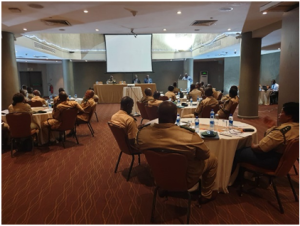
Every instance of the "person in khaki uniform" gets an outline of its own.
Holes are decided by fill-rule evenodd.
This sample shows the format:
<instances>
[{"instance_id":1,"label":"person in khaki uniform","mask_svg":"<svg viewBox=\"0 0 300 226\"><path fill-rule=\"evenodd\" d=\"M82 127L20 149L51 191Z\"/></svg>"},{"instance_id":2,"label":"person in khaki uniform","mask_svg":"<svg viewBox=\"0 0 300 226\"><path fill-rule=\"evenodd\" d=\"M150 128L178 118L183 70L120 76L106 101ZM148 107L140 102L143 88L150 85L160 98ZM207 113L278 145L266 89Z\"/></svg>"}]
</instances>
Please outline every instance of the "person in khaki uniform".
<instances>
[{"instance_id":1,"label":"person in khaki uniform","mask_svg":"<svg viewBox=\"0 0 300 226\"><path fill-rule=\"evenodd\" d=\"M26 112L30 114L31 116L33 112L30 105L26 103L25 104L25 99L24 95L20 93L16 93L13 97L13 102L12 104L8 106L8 109L9 113L20 112ZM36 123L32 122L31 123L30 125L31 129L38 129L39 127Z\"/></svg>"},{"instance_id":2,"label":"person in khaki uniform","mask_svg":"<svg viewBox=\"0 0 300 226\"><path fill-rule=\"evenodd\" d=\"M95 104L96 104L93 98L94 94L94 91L92 90L87 90L83 99L80 105L83 108L84 112L84 113L77 116L77 120L81 120L87 122L89 120L89 116Z\"/></svg>"},{"instance_id":3,"label":"person in khaki uniform","mask_svg":"<svg viewBox=\"0 0 300 226\"><path fill-rule=\"evenodd\" d=\"M96 104L97 104L99 100L99 96L94 93L94 94L93 98ZM94 92L94 88L90 87L89 86L89 90L93 90Z\"/></svg>"},{"instance_id":4,"label":"person in khaki uniform","mask_svg":"<svg viewBox=\"0 0 300 226\"><path fill-rule=\"evenodd\" d=\"M150 88L147 88L144 90L145 96L142 97L140 101L141 102L144 104L145 104L149 103L147 102L154 99L152 96L152 92Z\"/></svg>"},{"instance_id":5,"label":"person in khaki uniform","mask_svg":"<svg viewBox=\"0 0 300 226\"><path fill-rule=\"evenodd\" d=\"M51 129L55 129L59 127L61 124L61 116L62 112L68 108L77 108L80 113L83 113L84 111L82 107L75 101L72 101L68 100L68 96L67 95L64 91L61 91L59 94L59 99L60 103L57 104L55 108L53 108L52 114L52 118L54 118L43 122L43 125L46 126L51 126Z\"/></svg>"},{"instance_id":6,"label":"person in khaki uniform","mask_svg":"<svg viewBox=\"0 0 300 226\"><path fill-rule=\"evenodd\" d=\"M190 88L191 91L189 93L187 97L188 101L191 97L193 101L197 101L198 96L200 99L202 96L202 92L200 90L196 89L196 88L195 84L192 84Z\"/></svg>"},{"instance_id":7,"label":"person in khaki uniform","mask_svg":"<svg viewBox=\"0 0 300 226\"><path fill-rule=\"evenodd\" d=\"M177 86L177 82L174 82L173 85L174 89L173 91L176 95L181 92L180 91L180 90Z\"/></svg>"},{"instance_id":8,"label":"person in khaki uniform","mask_svg":"<svg viewBox=\"0 0 300 226\"><path fill-rule=\"evenodd\" d=\"M212 88L208 87L205 90L205 94L206 98L200 102L196 109L194 113L195 116L197 116L201 117L202 115L202 111L204 107L209 106L214 107L219 104L218 103L218 102L212 95Z\"/></svg>"},{"instance_id":9,"label":"person in khaki uniform","mask_svg":"<svg viewBox=\"0 0 300 226\"><path fill-rule=\"evenodd\" d=\"M168 88L168 92L165 93L165 97L166 96L170 99L171 97L171 101L175 101L176 100L176 96L174 92L174 87L173 86L169 86Z\"/></svg>"},{"instance_id":10,"label":"person in khaki uniform","mask_svg":"<svg viewBox=\"0 0 300 226\"><path fill-rule=\"evenodd\" d=\"M43 103L43 105L47 106L48 105L45 99L41 98L41 94L40 91L36 90L33 91L34 97L31 98L31 100L32 102L37 101L39 101Z\"/></svg>"},{"instance_id":11,"label":"person in khaki uniform","mask_svg":"<svg viewBox=\"0 0 300 226\"><path fill-rule=\"evenodd\" d=\"M237 90L233 88L230 88L229 93L229 95L227 95L223 98L222 98L221 102L224 102L218 106L220 106L220 110L216 113L219 115L219 118L226 119L228 119L231 109L232 105L239 102L239 100L237 96Z\"/></svg>"},{"instance_id":12,"label":"person in khaki uniform","mask_svg":"<svg viewBox=\"0 0 300 226\"><path fill-rule=\"evenodd\" d=\"M58 104L62 102L59 97L59 95L53 98L53 108L55 108ZM64 88L59 88L58 93L63 92L65 92ZM67 99L68 100L69 100L68 96Z\"/></svg>"},{"instance_id":13,"label":"person in khaki uniform","mask_svg":"<svg viewBox=\"0 0 300 226\"><path fill-rule=\"evenodd\" d=\"M135 146L135 140L138 130L138 129L135 118L133 118L130 114L132 110L133 106L133 99L127 96L126 96L121 99L121 107L119 111L114 114L111 118L112 123L121 127L124 128L126 134L127 134L130 145Z\"/></svg>"},{"instance_id":14,"label":"person in khaki uniform","mask_svg":"<svg viewBox=\"0 0 300 226\"><path fill-rule=\"evenodd\" d=\"M159 101L160 93L161 92L155 91L153 95L153 98L155 99L148 101L148 106L158 106L164 101L160 100Z\"/></svg>"},{"instance_id":15,"label":"person in khaki uniform","mask_svg":"<svg viewBox=\"0 0 300 226\"><path fill-rule=\"evenodd\" d=\"M217 92L215 88L213 88L211 84L207 84L207 87L212 88L212 93L213 91L212 96L216 99L217 99L219 94L218 90Z\"/></svg>"},{"instance_id":16,"label":"person in khaki uniform","mask_svg":"<svg viewBox=\"0 0 300 226\"><path fill-rule=\"evenodd\" d=\"M200 176L202 176L201 191L201 197L199 200L200 204L203 204L214 199L216 195L216 192L212 192L216 175L218 162L216 158L209 150L209 149L199 135L193 131L178 126L174 124L176 120L177 113L177 109L176 105L168 101L165 101L160 104L158 111L159 118L159 122L160 123L146 126L140 129L137 136L137 145L140 150L165 149L173 150L186 156L188 161L187 179L188 187L190 188L198 182Z\"/></svg>"},{"instance_id":17,"label":"person in khaki uniform","mask_svg":"<svg viewBox=\"0 0 300 226\"><path fill-rule=\"evenodd\" d=\"M258 144L251 143L251 147L247 147L242 149L237 150L235 156L234 160L233 169L234 170L237 164L242 162L247 163L261 167L266 169L275 170L277 167L287 144L293 139L299 138L299 103L289 102L284 104L277 120L282 124L279 126L275 126L276 122L272 120L267 116L264 118L263 122L270 128L267 130L264 138L260 140Z\"/></svg>"}]
</instances>

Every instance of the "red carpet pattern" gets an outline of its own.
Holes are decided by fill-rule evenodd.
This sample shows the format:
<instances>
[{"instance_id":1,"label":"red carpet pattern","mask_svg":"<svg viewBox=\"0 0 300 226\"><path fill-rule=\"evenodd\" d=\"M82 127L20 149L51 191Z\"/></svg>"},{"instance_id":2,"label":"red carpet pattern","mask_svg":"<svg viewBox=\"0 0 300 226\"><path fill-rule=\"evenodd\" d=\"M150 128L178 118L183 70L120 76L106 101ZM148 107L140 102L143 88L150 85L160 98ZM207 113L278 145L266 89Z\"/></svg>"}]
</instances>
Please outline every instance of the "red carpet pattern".
<instances>
[{"instance_id":1,"label":"red carpet pattern","mask_svg":"<svg viewBox=\"0 0 300 226\"><path fill-rule=\"evenodd\" d=\"M35 147L35 153L19 153L12 159L8 150L2 150L2 224L150 224L150 216L154 186L154 182L151 173L144 156L141 156L141 166L135 161L130 180L126 181L131 159L131 156L123 155L120 162L118 172L114 174L114 169L120 151L107 125L111 115L119 109L119 104L99 104L97 108L99 123L94 116L91 123L95 131L95 137L92 137L87 125L79 125L77 132L80 145L76 145L75 138L67 138L65 150L61 144L55 144L48 147ZM287 178L279 178L276 182L283 205L286 214L280 214L272 186L267 186L267 180L262 180L261 187L239 197L236 191L239 186L235 185L229 188L230 194L219 194L216 200L201 207L197 206L196 198L192 202L190 224L299 224L299 203L294 200ZM169 197L168 200L158 197L156 207L154 224L181 224L186 223L186 212L187 200ZM275 119L277 114L277 106L260 106L259 116L270 115ZM259 129L259 140L263 135L264 129L258 119L252 120L242 120L255 126ZM299 178L291 168L291 176L298 195L299 183Z\"/></svg>"}]
</instances>

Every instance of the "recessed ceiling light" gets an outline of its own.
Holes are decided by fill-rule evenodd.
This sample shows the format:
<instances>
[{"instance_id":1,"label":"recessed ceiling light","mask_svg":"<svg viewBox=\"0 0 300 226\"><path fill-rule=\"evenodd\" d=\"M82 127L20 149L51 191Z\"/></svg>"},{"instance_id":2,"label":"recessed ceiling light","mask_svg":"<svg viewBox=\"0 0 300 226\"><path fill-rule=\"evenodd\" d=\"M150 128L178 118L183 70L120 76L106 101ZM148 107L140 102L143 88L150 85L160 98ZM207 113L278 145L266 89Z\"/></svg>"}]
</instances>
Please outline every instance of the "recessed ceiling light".
<instances>
[{"instance_id":1,"label":"recessed ceiling light","mask_svg":"<svg viewBox=\"0 0 300 226\"><path fill-rule=\"evenodd\" d=\"M264 15L265 15L268 13L266 12L261 13Z\"/></svg>"},{"instance_id":2,"label":"recessed ceiling light","mask_svg":"<svg viewBox=\"0 0 300 226\"><path fill-rule=\"evenodd\" d=\"M82 12L87 13L88 13L88 10L85 10Z\"/></svg>"},{"instance_id":3,"label":"recessed ceiling light","mask_svg":"<svg viewBox=\"0 0 300 226\"><path fill-rule=\"evenodd\" d=\"M177 14L181 14L181 11L178 11Z\"/></svg>"},{"instance_id":4,"label":"recessed ceiling light","mask_svg":"<svg viewBox=\"0 0 300 226\"><path fill-rule=\"evenodd\" d=\"M24 31L27 31L27 28L23 28Z\"/></svg>"},{"instance_id":5,"label":"recessed ceiling light","mask_svg":"<svg viewBox=\"0 0 300 226\"><path fill-rule=\"evenodd\" d=\"M232 30L230 29L232 28L228 28L228 31Z\"/></svg>"},{"instance_id":6,"label":"recessed ceiling light","mask_svg":"<svg viewBox=\"0 0 300 226\"><path fill-rule=\"evenodd\" d=\"M163 29L163 31L166 31L166 29Z\"/></svg>"},{"instance_id":7,"label":"recessed ceiling light","mask_svg":"<svg viewBox=\"0 0 300 226\"><path fill-rule=\"evenodd\" d=\"M56 62L58 62L57 60Z\"/></svg>"},{"instance_id":8,"label":"recessed ceiling light","mask_svg":"<svg viewBox=\"0 0 300 226\"><path fill-rule=\"evenodd\" d=\"M220 8L219 11L224 12L228 12L233 10L233 8L231 7L222 7L224 8Z\"/></svg>"},{"instance_id":9,"label":"recessed ceiling light","mask_svg":"<svg viewBox=\"0 0 300 226\"><path fill-rule=\"evenodd\" d=\"M41 9L45 7L44 6L37 4L28 4L29 7L37 9Z\"/></svg>"},{"instance_id":10,"label":"recessed ceiling light","mask_svg":"<svg viewBox=\"0 0 300 226\"><path fill-rule=\"evenodd\" d=\"M99 29L94 29L97 31L99 31Z\"/></svg>"}]
</instances>

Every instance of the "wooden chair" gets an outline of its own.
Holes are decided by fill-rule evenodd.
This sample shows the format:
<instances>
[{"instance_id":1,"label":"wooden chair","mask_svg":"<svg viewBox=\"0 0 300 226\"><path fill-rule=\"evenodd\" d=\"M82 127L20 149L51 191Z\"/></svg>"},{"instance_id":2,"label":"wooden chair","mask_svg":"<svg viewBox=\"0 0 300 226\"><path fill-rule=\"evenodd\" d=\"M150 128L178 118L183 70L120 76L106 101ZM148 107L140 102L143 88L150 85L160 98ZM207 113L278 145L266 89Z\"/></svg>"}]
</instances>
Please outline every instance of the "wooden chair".
<instances>
[{"instance_id":1,"label":"wooden chair","mask_svg":"<svg viewBox=\"0 0 300 226\"><path fill-rule=\"evenodd\" d=\"M165 101L170 99L166 96L161 96L160 95L159 100L162 100Z\"/></svg>"},{"instance_id":2,"label":"wooden chair","mask_svg":"<svg viewBox=\"0 0 300 226\"><path fill-rule=\"evenodd\" d=\"M187 224L189 223L190 213L191 196L190 192L197 190L199 187L199 183L196 183L193 187L188 187L187 181L187 177L188 161L186 156L177 152L172 151L168 150L145 150L143 152L150 167L155 181L156 187L154 193L152 204L151 219L152 224L154 220L154 216L156 200L157 192L159 188L163 189L169 196L169 193L182 193L186 194L188 199L187 220Z\"/></svg>"},{"instance_id":3,"label":"wooden chair","mask_svg":"<svg viewBox=\"0 0 300 226\"><path fill-rule=\"evenodd\" d=\"M138 101L136 102L141 115L142 119L140 124L142 124L142 122L144 119L149 120L149 119L145 106L145 104L141 103L143 102Z\"/></svg>"},{"instance_id":4,"label":"wooden chair","mask_svg":"<svg viewBox=\"0 0 300 226\"><path fill-rule=\"evenodd\" d=\"M36 141L37 139L37 134L39 130L37 129L32 129L30 128L31 120L31 116L29 113L19 112L14 112L16 113L11 113L6 115L6 119L9 126L10 131L11 147L11 157L13 157L13 145L16 140L20 140L23 138L31 138L32 142L32 153L34 154L33 149L34 151L34 143L33 136L36 136Z\"/></svg>"},{"instance_id":5,"label":"wooden chair","mask_svg":"<svg viewBox=\"0 0 300 226\"><path fill-rule=\"evenodd\" d=\"M29 103L31 107L42 107L43 105L44 104L40 101L30 101L27 103Z\"/></svg>"},{"instance_id":6,"label":"wooden chair","mask_svg":"<svg viewBox=\"0 0 300 226\"><path fill-rule=\"evenodd\" d=\"M141 152L136 149L129 144L128 138L126 132L125 134L125 130L117 125L113 124L112 122L108 122L108 125L116 140L121 151L120 152L117 163L115 169L115 173L117 172L118 166L123 152L124 153L132 156L132 159L127 178L127 182L129 180L132 168L134 161L135 157L133 156L138 155L138 163L140 166L140 156Z\"/></svg>"},{"instance_id":7,"label":"wooden chair","mask_svg":"<svg viewBox=\"0 0 300 226\"><path fill-rule=\"evenodd\" d=\"M274 171L262 168L259 167L248 163L240 163L240 170L242 170L241 176L242 174L243 176L245 171L249 171L254 173L258 175L263 175L268 177L273 186L274 191L278 202L279 208L281 213L285 213L284 212L278 192L276 186L274 182L274 179L278 177L282 177L286 175L289 181L296 202L298 202L298 198L294 188L290 177L289 172L294 163L299 157L299 139L295 139L295 140L290 141L288 145L287 145L283 154L277 167ZM240 185L240 196L242 196L244 184L244 179L242 176L242 181Z\"/></svg>"},{"instance_id":8,"label":"wooden chair","mask_svg":"<svg viewBox=\"0 0 300 226\"><path fill-rule=\"evenodd\" d=\"M61 112L61 124L58 128L54 129L51 129L51 126L49 126L48 141L50 144L50 137L51 131L58 131L61 135L63 132L64 136L64 137L62 141L63 145L64 149L65 148L65 144L64 143L66 136L65 131L69 130L73 130L75 131L74 136L76 138L77 144L79 144L76 133L76 128L75 130L76 125L75 125L77 117L77 109L75 108L68 108ZM50 118L47 119L47 120L48 121Z\"/></svg>"},{"instance_id":9,"label":"wooden chair","mask_svg":"<svg viewBox=\"0 0 300 226\"><path fill-rule=\"evenodd\" d=\"M158 118L158 108L157 106L153 106L145 105L145 107L149 120L152 120Z\"/></svg>"},{"instance_id":10,"label":"wooden chair","mask_svg":"<svg viewBox=\"0 0 300 226\"><path fill-rule=\"evenodd\" d=\"M202 113L200 117L203 118L210 118L210 113L212 109L214 110L215 114L219 111L219 105L215 105L217 106L207 106L203 108Z\"/></svg>"},{"instance_id":11,"label":"wooden chair","mask_svg":"<svg viewBox=\"0 0 300 226\"><path fill-rule=\"evenodd\" d=\"M91 111L89 115L88 121L85 121L77 119L76 124L78 125L83 124L87 124L89 129L90 129L90 131L93 137L94 137L94 131L90 123L90 121L93 115L96 110L97 103L96 105L95 103L94 107L93 105Z\"/></svg>"}]
</instances>

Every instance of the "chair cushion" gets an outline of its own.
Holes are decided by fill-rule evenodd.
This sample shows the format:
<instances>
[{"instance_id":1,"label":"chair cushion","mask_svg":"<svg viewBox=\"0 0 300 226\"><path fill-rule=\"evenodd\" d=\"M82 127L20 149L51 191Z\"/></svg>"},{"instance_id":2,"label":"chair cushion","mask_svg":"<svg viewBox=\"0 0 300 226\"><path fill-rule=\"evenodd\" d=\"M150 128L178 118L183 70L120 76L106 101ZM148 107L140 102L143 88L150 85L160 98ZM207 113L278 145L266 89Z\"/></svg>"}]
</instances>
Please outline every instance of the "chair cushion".
<instances>
[{"instance_id":1,"label":"chair cushion","mask_svg":"<svg viewBox=\"0 0 300 226\"><path fill-rule=\"evenodd\" d=\"M275 171L273 171L269 169L265 169L248 163L240 163L240 167L243 167L251 171L252 171L263 174L271 176L275 176Z\"/></svg>"}]
</instances>

